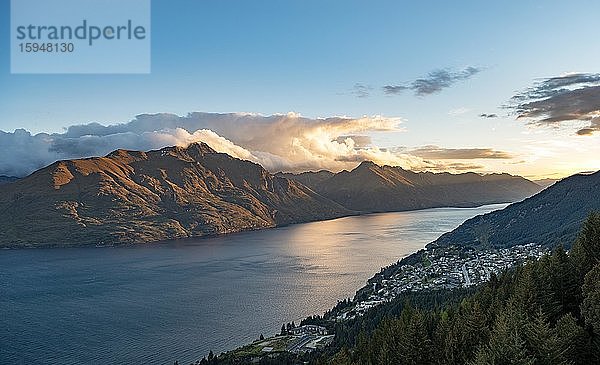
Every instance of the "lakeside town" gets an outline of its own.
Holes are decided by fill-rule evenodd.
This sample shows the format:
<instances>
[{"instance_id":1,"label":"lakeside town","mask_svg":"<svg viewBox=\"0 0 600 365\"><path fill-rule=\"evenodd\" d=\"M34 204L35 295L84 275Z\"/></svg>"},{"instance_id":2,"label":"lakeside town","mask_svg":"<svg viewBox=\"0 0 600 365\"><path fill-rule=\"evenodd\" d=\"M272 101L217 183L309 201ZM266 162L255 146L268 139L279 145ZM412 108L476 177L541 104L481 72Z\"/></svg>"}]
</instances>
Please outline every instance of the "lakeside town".
<instances>
[{"instance_id":1,"label":"lakeside town","mask_svg":"<svg viewBox=\"0 0 600 365\"><path fill-rule=\"evenodd\" d=\"M478 249L455 245L444 247L430 247L414 254L399 262L384 269L368 281L367 285L360 290L355 299L342 306L336 311L331 312L326 321L345 321L364 314L372 308L390 301L405 292L444 290L473 287L488 281L493 274L498 274L507 269L531 260L536 260L549 251L543 246L534 243L499 249ZM328 345L333 341L334 335L323 326L308 324L297 326L292 323L282 326L281 333L268 338L261 338L250 344L228 353L232 358L249 357L258 359L264 356L270 357L282 352L297 353L310 352Z\"/></svg>"},{"instance_id":2,"label":"lakeside town","mask_svg":"<svg viewBox=\"0 0 600 365\"><path fill-rule=\"evenodd\" d=\"M374 307L390 301L402 293L432 290L448 290L476 286L489 280L492 274L498 274L507 269L530 260L536 260L549 251L545 247L534 243L514 246L509 248L480 250L453 245L445 247L436 247L426 248L420 252L420 260L407 263L400 262L385 269L370 280L368 286L362 289L368 295L361 295L364 299L354 301L351 305L346 307L336 315L336 320L346 320L362 314Z\"/></svg>"}]
</instances>

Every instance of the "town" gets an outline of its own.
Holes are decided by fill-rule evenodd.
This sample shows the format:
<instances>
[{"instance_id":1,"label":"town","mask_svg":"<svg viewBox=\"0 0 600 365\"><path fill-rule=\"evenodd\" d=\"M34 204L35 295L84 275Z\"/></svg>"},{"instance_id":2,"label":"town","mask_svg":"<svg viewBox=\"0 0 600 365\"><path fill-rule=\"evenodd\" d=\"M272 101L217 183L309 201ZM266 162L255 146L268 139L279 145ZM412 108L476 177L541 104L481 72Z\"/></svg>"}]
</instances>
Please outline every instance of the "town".
<instances>
[{"instance_id":1,"label":"town","mask_svg":"<svg viewBox=\"0 0 600 365\"><path fill-rule=\"evenodd\" d=\"M368 295L361 295L361 300L356 299L352 305L346 307L336 315L336 320L345 320L364 313L371 308L391 300L403 292L464 288L478 285L489 280L492 274L497 274L509 268L532 259L536 260L549 251L543 245L531 244L514 246L509 248L479 250L457 246L427 248L419 253L421 258L418 262L405 263L401 262L384 270L369 281L369 285L361 290Z\"/></svg>"}]
</instances>

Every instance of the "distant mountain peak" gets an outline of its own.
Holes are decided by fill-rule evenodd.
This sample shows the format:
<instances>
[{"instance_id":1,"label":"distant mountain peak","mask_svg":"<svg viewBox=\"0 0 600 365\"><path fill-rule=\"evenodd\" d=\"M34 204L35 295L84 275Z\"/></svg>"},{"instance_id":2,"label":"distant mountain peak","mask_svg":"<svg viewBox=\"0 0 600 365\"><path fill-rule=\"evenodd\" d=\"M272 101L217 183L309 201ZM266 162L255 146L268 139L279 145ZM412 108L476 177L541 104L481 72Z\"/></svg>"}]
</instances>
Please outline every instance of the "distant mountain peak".
<instances>
[{"instance_id":1,"label":"distant mountain peak","mask_svg":"<svg viewBox=\"0 0 600 365\"><path fill-rule=\"evenodd\" d=\"M216 154L217 152L207 144L203 142L195 142L185 146L170 146L162 148L156 151L150 151L156 153L157 152L164 156L168 154L178 156L187 156L195 158L209 154Z\"/></svg>"},{"instance_id":2,"label":"distant mountain peak","mask_svg":"<svg viewBox=\"0 0 600 365\"><path fill-rule=\"evenodd\" d=\"M358 174L371 173L379 174L379 171L383 170L383 167L378 165L375 163L371 161L362 161L359 165L349 172L349 174Z\"/></svg>"},{"instance_id":3,"label":"distant mountain peak","mask_svg":"<svg viewBox=\"0 0 600 365\"><path fill-rule=\"evenodd\" d=\"M138 159L146 159L147 157L146 153L141 151L128 150L124 149L118 149L116 150L111 152L105 157L109 158L118 159L130 162L133 160Z\"/></svg>"},{"instance_id":4,"label":"distant mountain peak","mask_svg":"<svg viewBox=\"0 0 600 365\"><path fill-rule=\"evenodd\" d=\"M363 161L355 168L351 171L360 170L388 170L392 171L392 170L400 172L408 172L410 171L404 169L400 166L380 165L374 162L369 160L364 160L366 161Z\"/></svg>"},{"instance_id":5,"label":"distant mountain peak","mask_svg":"<svg viewBox=\"0 0 600 365\"><path fill-rule=\"evenodd\" d=\"M380 167L381 167L372 161L368 160L364 160L366 161L362 161L355 169L365 168Z\"/></svg>"},{"instance_id":6,"label":"distant mountain peak","mask_svg":"<svg viewBox=\"0 0 600 365\"><path fill-rule=\"evenodd\" d=\"M203 155L206 154L213 154L218 152L216 151L207 144L204 142L199 141L201 142L195 142L190 144L186 147L184 148L189 152L197 152Z\"/></svg>"}]
</instances>

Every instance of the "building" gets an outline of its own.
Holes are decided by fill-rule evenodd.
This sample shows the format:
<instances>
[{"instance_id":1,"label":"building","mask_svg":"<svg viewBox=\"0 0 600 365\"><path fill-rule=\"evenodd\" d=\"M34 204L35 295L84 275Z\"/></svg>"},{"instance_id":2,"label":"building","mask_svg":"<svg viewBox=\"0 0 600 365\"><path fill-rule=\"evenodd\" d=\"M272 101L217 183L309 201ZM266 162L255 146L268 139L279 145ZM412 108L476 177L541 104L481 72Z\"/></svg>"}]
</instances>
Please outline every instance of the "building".
<instances>
[{"instance_id":1,"label":"building","mask_svg":"<svg viewBox=\"0 0 600 365\"><path fill-rule=\"evenodd\" d=\"M327 335L328 333L327 329L325 327L314 325L304 325L302 326L296 327L289 330L289 334L298 336L305 335Z\"/></svg>"}]
</instances>

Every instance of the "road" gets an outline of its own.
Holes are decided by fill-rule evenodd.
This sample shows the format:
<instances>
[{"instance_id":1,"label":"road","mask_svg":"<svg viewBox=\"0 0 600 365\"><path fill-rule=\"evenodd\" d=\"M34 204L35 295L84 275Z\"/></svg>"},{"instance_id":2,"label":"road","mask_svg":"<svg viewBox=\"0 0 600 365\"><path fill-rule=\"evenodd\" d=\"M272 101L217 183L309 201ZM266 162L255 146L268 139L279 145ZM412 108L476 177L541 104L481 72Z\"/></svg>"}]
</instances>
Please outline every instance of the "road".
<instances>
[{"instance_id":1,"label":"road","mask_svg":"<svg viewBox=\"0 0 600 365\"><path fill-rule=\"evenodd\" d=\"M463 264L462 267L463 277L464 275L466 286L470 286L471 285L471 281L469 277L468 272L466 268L466 264Z\"/></svg>"},{"instance_id":2,"label":"road","mask_svg":"<svg viewBox=\"0 0 600 365\"><path fill-rule=\"evenodd\" d=\"M295 341L287 347L287 351L292 352L298 352L306 345L315 338L315 336L309 335L304 335L301 337L296 341Z\"/></svg>"}]
</instances>

